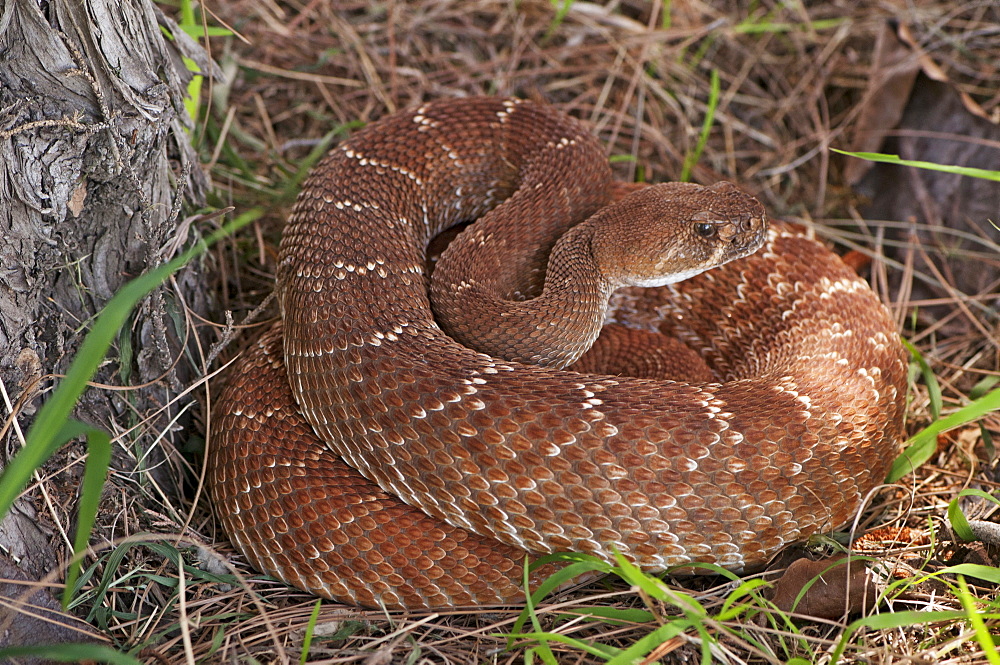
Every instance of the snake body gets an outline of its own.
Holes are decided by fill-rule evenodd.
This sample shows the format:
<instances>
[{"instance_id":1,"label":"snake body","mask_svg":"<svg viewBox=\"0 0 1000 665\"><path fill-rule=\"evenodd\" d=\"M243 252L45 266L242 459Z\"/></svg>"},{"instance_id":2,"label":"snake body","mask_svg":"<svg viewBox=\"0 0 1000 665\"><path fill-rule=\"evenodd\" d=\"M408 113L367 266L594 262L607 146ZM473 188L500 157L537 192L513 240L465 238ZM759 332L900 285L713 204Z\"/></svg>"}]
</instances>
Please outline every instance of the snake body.
<instances>
[{"instance_id":1,"label":"snake body","mask_svg":"<svg viewBox=\"0 0 1000 665\"><path fill-rule=\"evenodd\" d=\"M444 333L433 317L424 254L432 237L457 223L483 216L521 237L547 219L580 220L609 203L613 187L601 148L582 125L550 107L514 100L477 98L428 104L375 122L332 151L306 181L283 237L277 275L283 322L250 349L216 405L209 456L208 488L227 534L257 568L319 595L367 606L428 607L506 602L519 598L523 552L580 551L610 560L616 550L648 570L707 561L738 571L762 566L784 545L846 523L886 472L901 439L906 379L904 355L891 318L865 282L820 243L784 224L771 224L759 252L679 283L617 290L608 319L617 324L678 339L701 357L712 380L678 381L582 373L561 368L566 359L535 365L476 352ZM525 266L538 273L555 241L547 238ZM507 332L500 318L481 317L487 335ZM531 302L539 294L503 287L514 301ZM474 242L493 243L492 231Z\"/></svg>"}]
</instances>

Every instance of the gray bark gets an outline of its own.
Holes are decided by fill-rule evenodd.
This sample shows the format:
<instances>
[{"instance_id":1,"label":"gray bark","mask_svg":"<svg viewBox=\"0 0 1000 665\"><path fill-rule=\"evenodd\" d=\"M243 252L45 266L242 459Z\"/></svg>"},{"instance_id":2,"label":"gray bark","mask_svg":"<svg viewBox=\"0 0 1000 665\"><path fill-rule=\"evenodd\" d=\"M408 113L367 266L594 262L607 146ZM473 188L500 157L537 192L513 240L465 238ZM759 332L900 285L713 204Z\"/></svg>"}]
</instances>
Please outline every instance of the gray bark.
<instances>
[{"instance_id":1,"label":"gray bark","mask_svg":"<svg viewBox=\"0 0 1000 665\"><path fill-rule=\"evenodd\" d=\"M93 317L124 282L169 259L188 232L176 219L183 198L200 203L208 185L190 143L184 97L191 76L180 55L196 59L203 71L211 71L200 49L148 0L4 0L0 14L0 380L16 412L20 431L26 432L51 380L36 380L65 370ZM75 416L118 435L157 407L167 404L196 369L184 361L175 363L184 333L176 323L184 306L203 313L206 308L203 279L196 265L179 274L174 284L146 300L95 380L117 385L155 382L153 386L124 394L88 389ZM0 554L33 580L50 573L64 551L49 508L32 491L0 525ZM138 499L146 479L137 460L150 467L146 447L182 405L176 404L115 447L115 466L129 478L113 496ZM54 504L71 527L79 464L59 477L67 502ZM13 426L3 438L0 465L21 446ZM171 451L170 431L161 447ZM8 406L0 402L6 420ZM174 36L166 39L161 26Z\"/></svg>"}]
</instances>

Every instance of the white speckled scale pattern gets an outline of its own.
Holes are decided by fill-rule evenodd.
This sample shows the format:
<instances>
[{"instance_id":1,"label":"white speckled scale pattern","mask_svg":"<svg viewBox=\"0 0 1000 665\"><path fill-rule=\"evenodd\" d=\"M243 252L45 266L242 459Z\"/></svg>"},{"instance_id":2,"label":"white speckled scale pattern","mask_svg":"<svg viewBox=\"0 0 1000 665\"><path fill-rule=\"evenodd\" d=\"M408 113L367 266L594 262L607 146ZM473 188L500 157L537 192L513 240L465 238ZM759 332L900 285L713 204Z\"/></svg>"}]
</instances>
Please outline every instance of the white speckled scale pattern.
<instances>
[{"instance_id":1,"label":"white speckled scale pattern","mask_svg":"<svg viewBox=\"0 0 1000 665\"><path fill-rule=\"evenodd\" d=\"M518 599L523 552L584 551L609 560L615 548L648 570L703 561L740 571L763 565L784 545L848 522L869 490L882 480L901 439L906 377L904 356L891 320L868 286L819 242L782 224L773 224L759 252L677 284L618 292L607 319L675 337L703 359L711 380L668 381L586 374L502 360L468 349L447 336L433 319L424 265L426 244L438 231L493 210L502 219L526 197L550 202L537 214L585 215L608 200L609 175L602 149L582 126L551 107L510 100L478 98L431 103L373 124L330 153L306 182L282 241L278 278L283 324L256 344L222 396L211 445L209 487L226 531L256 567L318 594L368 606L416 607L505 602ZM510 216L518 234L531 224Z\"/></svg>"}]
</instances>

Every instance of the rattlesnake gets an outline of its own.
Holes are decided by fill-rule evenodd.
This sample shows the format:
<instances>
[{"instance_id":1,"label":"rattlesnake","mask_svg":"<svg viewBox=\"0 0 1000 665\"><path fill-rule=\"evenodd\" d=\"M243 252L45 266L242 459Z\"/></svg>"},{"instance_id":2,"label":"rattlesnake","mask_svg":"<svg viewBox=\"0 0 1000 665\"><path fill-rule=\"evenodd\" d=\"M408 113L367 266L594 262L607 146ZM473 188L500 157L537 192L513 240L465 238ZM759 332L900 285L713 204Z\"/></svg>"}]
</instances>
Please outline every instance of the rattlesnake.
<instances>
[{"instance_id":1,"label":"rattlesnake","mask_svg":"<svg viewBox=\"0 0 1000 665\"><path fill-rule=\"evenodd\" d=\"M332 151L307 180L284 234L277 273L283 321L250 348L215 406L207 483L225 531L254 566L307 591L361 605L411 608L508 602L519 598L523 552L582 551L611 561L615 550L648 570L706 561L739 571L762 566L784 545L845 524L888 468L901 439L906 377L904 355L893 322L866 283L820 243L791 226L772 222L759 252L677 284L617 290L608 319L619 326L667 334L701 357L711 380L679 381L579 373L530 350L516 357L549 367L477 353L447 336L433 318L424 260L428 241L445 228L483 216L522 239L550 217L584 217L609 201L614 186L601 148L582 125L546 105L507 99L476 98L432 103L375 122ZM531 303L539 288L512 287L504 262L480 266L510 301ZM506 317L495 314L477 317L487 335L506 337ZM523 265L538 274L555 239L545 239ZM495 242L493 230L475 236L475 225L464 235L483 245Z\"/></svg>"}]
</instances>

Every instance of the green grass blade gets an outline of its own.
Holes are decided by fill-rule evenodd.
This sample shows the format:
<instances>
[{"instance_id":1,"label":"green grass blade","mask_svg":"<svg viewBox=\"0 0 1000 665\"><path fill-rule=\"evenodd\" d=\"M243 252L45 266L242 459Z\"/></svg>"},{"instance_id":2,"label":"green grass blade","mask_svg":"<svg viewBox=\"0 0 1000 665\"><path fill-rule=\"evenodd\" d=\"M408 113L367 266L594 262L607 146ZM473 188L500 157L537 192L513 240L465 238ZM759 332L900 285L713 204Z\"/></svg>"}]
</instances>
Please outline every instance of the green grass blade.
<instances>
[{"instance_id":1,"label":"green grass blade","mask_svg":"<svg viewBox=\"0 0 1000 665\"><path fill-rule=\"evenodd\" d=\"M594 571L605 572L602 567L593 564L589 562L578 562L569 565L557 571L550 576L531 593L533 600L536 605L543 599L562 585L581 575Z\"/></svg>"},{"instance_id":2,"label":"green grass blade","mask_svg":"<svg viewBox=\"0 0 1000 665\"><path fill-rule=\"evenodd\" d=\"M569 12L574 0L552 0L552 3L556 10L556 12L541 41L543 44L549 41L561 25Z\"/></svg>"},{"instance_id":3,"label":"green grass blade","mask_svg":"<svg viewBox=\"0 0 1000 665\"><path fill-rule=\"evenodd\" d=\"M988 375L974 385L969 392L970 399L976 399L986 394L995 386L1000 382L1000 376Z\"/></svg>"},{"instance_id":4,"label":"green grass blade","mask_svg":"<svg viewBox=\"0 0 1000 665\"><path fill-rule=\"evenodd\" d=\"M181 20L181 24L192 25L196 25L193 1L191 0L180 0Z\"/></svg>"},{"instance_id":5,"label":"green grass blade","mask_svg":"<svg viewBox=\"0 0 1000 665\"><path fill-rule=\"evenodd\" d=\"M62 599L62 606L64 610L69 608L82 564L82 553L86 550L90 534L96 519L103 487L111 463L111 437L105 432L93 427L71 419L66 424L59 438L65 442L77 437L82 433L86 434L88 455L85 464L84 474L78 507L78 516L73 548L73 557L68 569Z\"/></svg>"},{"instance_id":6,"label":"green grass blade","mask_svg":"<svg viewBox=\"0 0 1000 665\"><path fill-rule=\"evenodd\" d=\"M929 459L935 452L937 444L936 438L939 433L972 422L993 411L1000 410L1000 389L995 389L948 416L936 421L910 439L906 449L894 462L886 478L886 482L893 483L914 470Z\"/></svg>"},{"instance_id":7,"label":"green grass blade","mask_svg":"<svg viewBox=\"0 0 1000 665\"><path fill-rule=\"evenodd\" d=\"M839 641L828 662L837 663L841 662L841 657L846 649L850 639L857 630L864 627L875 630L889 630L910 627L922 624L960 620L967 619L966 612L961 610L929 611L911 610L873 615L856 620L847 626L842 633Z\"/></svg>"},{"instance_id":8,"label":"green grass blade","mask_svg":"<svg viewBox=\"0 0 1000 665\"><path fill-rule=\"evenodd\" d=\"M560 562L571 562L570 564L558 570L542 582L537 589L530 593L530 604L531 610L549 594L563 584L578 576L591 572L597 572L603 574L611 573L611 566L605 562L591 555L580 553L555 553L540 557L525 568L524 588L528 594L527 573L549 563ZM512 632L517 633L522 632L524 624L530 619L528 604L512 626Z\"/></svg>"},{"instance_id":9,"label":"green grass blade","mask_svg":"<svg viewBox=\"0 0 1000 665\"><path fill-rule=\"evenodd\" d=\"M948 165L916 160L905 160L896 155L877 153L844 151L832 148L833 152L874 162L894 164L967 176L1000 182L1000 171L998 171L953 165Z\"/></svg>"},{"instance_id":10,"label":"green grass blade","mask_svg":"<svg viewBox=\"0 0 1000 665\"><path fill-rule=\"evenodd\" d=\"M323 136L311 150L307 156L297 165L294 173L282 183L279 199L290 201L296 198L301 188L302 182L306 179L313 168L325 155L336 137L340 135L347 135L350 131L364 126L363 122L351 122L336 127Z\"/></svg>"},{"instance_id":11,"label":"green grass blade","mask_svg":"<svg viewBox=\"0 0 1000 665\"><path fill-rule=\"evenodd\" d=\"M933 576L958 575L975 578L989 582L993 584L1000 584L1000 568L994 566L990 566L979 564L959 564L936 571ZM930 579L933 575L929 575L921 579L921 582L925 580Z\"/></svg>"},{"instance_id":12,"label":"green grass blade","mask_svg":"<svg viewBox=\"0 0 1000 665\"><path fill-rule=\"evenodd\" d=\"M964 578L960 574L957 579L959 586L958 596L967 614L968 621L973 629L976 639L979 643L990 665L1000 665L1000 654L990 632L986 626L982 616L968 587Z\"/></svg>"},{"instance_id":13,"label":"green grass blade","mask_svg":"<svg viewBox=\"0 0 1000 665\"><path fill-rule=\"evenodd\" d=\"M517 625L523 625L525 617L530 620L536 634L544 634L543 632L535 610L536 603L532 593L528 593L529 585L529 564L527 555L526 554L523 567L523 587L525 590L525 607L519 620ZM558 665L554 655L546 642L540 642L537 649L531 649L532 653L537 652L543 661L548 665ZM513 634L508 637L508 649L512 649L515 636Z\"/></svg>"},{"instance_id":14,"label":"green grass blade","mask_svg":"<svg viewBox=\"0 0 1000 665\"><path fill-rule=\"evenodd\" d=\"M637 640L608 661L607 665L630 665L642 661L644 657L661 644L684 632L692 626L691 620L685 620L672 621L658 628L647 635Z\"/></svg>"},{"instance_id":15,"label":"green grass blade","mask_svg":"<svg viewBox=\"0 0 1000 665\"><path fill-rule=\"evenodd\" d=\"M672 8L672 4L671 0L661 0L661 13L660 28L663 30L668 30L672 24L672 17L671 12Z\"/></svg>"},{"instance_id":16,"label":"green grass blade","mask_svg":"<svg viewBox=\"0 0 1000 665\"><path fill-rule=\"evenodd\" d=\"M181 29L192 38L211 37L223 37L230 36L234 34L231 30L220 26L203 26L199 24L190 26L186 25L180 25Z\"/></svg>"},{"instance_id":17,"label":"green grass blade","mask_svg":"<svg viewBox=\"0 0 1000 665\"><path fill-rule=\"evenodd\" d=\"M544 645L550 654L552 653L547 644L549 642L559 642L576 648L591 655L607 659L616 655L620 650L615 647L598 643L594 643L588 642L557 633L541 632L536 633L512 634L511 638L528 639L533 639Z\"/></svg>"},{"instance_id":18,"label":"green grass blade","mask_svg":"<svg viewBox=\"0 0 1000 665\"><path fill-rule=\"evenodd\" d=\"M58 645L43 645L0 648L0 661L5 663L17 659L34 657L59 662L78 663L84 661L89 661L107 663L114 665L143 665L141 661L132 656L118 651L109 646L98 644L60 644Z\"/></svg>"},{"instance_id":19,"label":"green grass blade","mask_svg":"<svg viewBox=\"0 0 1000 665\"><path fill-rule=\"evenodd\" d=\"M93 599L90 612L85 620L89 623L93 623L98 609L103 605L107 595L114 581L114 576L129 550L139 545L139 542L127 542L115 548L108 556L100 583L91 592Z\"/></svg>"},{"instance_id":20,"label":"green grass blade","mask_svg":"<svg viewBox=\"0 0 1000 665\"><path fill-rule=\"evenodd\" d=\"M742 605L736 603L745 596L754 597L759 595L758 590L772 586L768 581L757 578L758 579L748 579L727 595L719 612L717 618L720 621L728 621L734 619L743 613L746 607Z\"/></svg>"},{"instance_id":21,"label":"green grass blade","mask_svg":"<svg viewBox=\"0 0 1000 665\"><path fill-rule=\"evenodd\" d=\"M699 160L708 140L714 120L719 100L721 88L719 74L717 68L711 71L710 90L706 113L698 140L694 150L688 153L685 158L679 180L685 182L689 181L692 170Z\"/></svg>"},{"instance_id":22,"label":"green grass blade","mask_svg":"<svg viewBox=\"0 0 1000 665\"><path fill-rule=\"evenodd\" d=\"M969 398L974 400L989 392L995 386L1000 382L1000 376L995 376L991 375L985 377L974 385L969 392ZM986 451L987 459L993 459L996 455L996 450L992 435L986 424L981 422L980 425L980 434Z\"/></svg>"},{"instance_id":23,"label":"green grass blade","mask_svg":"<svg viewBox=\"0 0 1000 665\"><path fill-rule=\"evenodd\" d=\"M809 30L820 31L832 29L838 27L850 19L844 18L833 18L829 19L822 19L799 23L775 22L768 21L758 22L754 19L748 19L733 27L733 31L738 34L756 34L769 33L774 34L792 32L803 32Z\"/></svg>"},{"instance_id":24,"label":"green grass blade","mask_svg":"<svg viewBox=\"0 0 1000 665\"><path fill-rule=\"evenodd\" d=\"M568 607L563 612L572 616L589 618L594 621L602 621L612 624L620 625L646 623L655 621L656 617L653 613L647 610L635 608L623 608L595 606Z\"/></svg>"},{"instance_id":25,"label":"green grass blade","mask_svg":"<svg viewBox=\"0 0 1000 665\"><path fill-rule=\"evenodd\" d=\"M643 591L650 597L677 607L688 617L701 619L709 615L707 611L695 598L687 594L676 592L656 576L644 572L637 566L616 551L615 555L617 566L614 571L618 575L625 581Z\"/></svg>"},{"instance_id":26,"label":"green grass blade","mask_svg":"<svg viewBox=\"0 0 1000 665\"><path fill-rule=\"evenodd\" d=\"M976 540L968 521L961 509L959 505L959 500L965 496L977 496L988 500L1000 505L1000 499L984 491L976 489L964 489L949 503L947 512L951 526L955 534L961 539L966 542L971 542Z\"/></svg>"},{"instance_id":27,"label":"green grass blade","mask_svg":"<svg viewBox=\"0 0 1000 665\"><path fill-rule=\"evenodd\" d=\"M617 565L613 572L630 585L639 588L653 598L661 600L666 600L662 583L657 579L652 576L645 573L637 566L628 560L619 552L616 549L614 553Z\"/></svg>"},{"instance_id":28,"label":"green grass blade","mask_svg":"<svg viewBox=\"0 0 1000 665\"><path fill-rule=\"evenodd\" d=\"M321 599L317 599L310 616L306 629L303 641L302 650L300 657L300 665L304 665L308 659L308 655L322 603Z\"/></svg>"},{"instance_id":29,"label":"green grass blade","mask_svg":"<svg viewBox=\"0 0 1000 665\"><path fill-rule=\"evenodd\" d=\"M183 567L187 585L193 585L201 582L216 583L233 584L234 580L231 575L226 574L222 575L216 574L192 565L185 563L181 552L173 545L167 542L150 542L142 543L148 549L161 555L179 569Z\"/></svg>"},{"instance_id":30,"label":"green grass blade","mask_svg":"<svg viewBox=\"0 0 1000 665\"><path fill-rule=\"evenodd\" d=\"M609 564L591 555L580 553L556 553L540 557L530 564L529 570L534 570L549 563L569 563L544 580L531 594L535 605L562 585L581 575L593 572L604 575L611 572L612 568Z\"/></svg>"}]
</instances>

